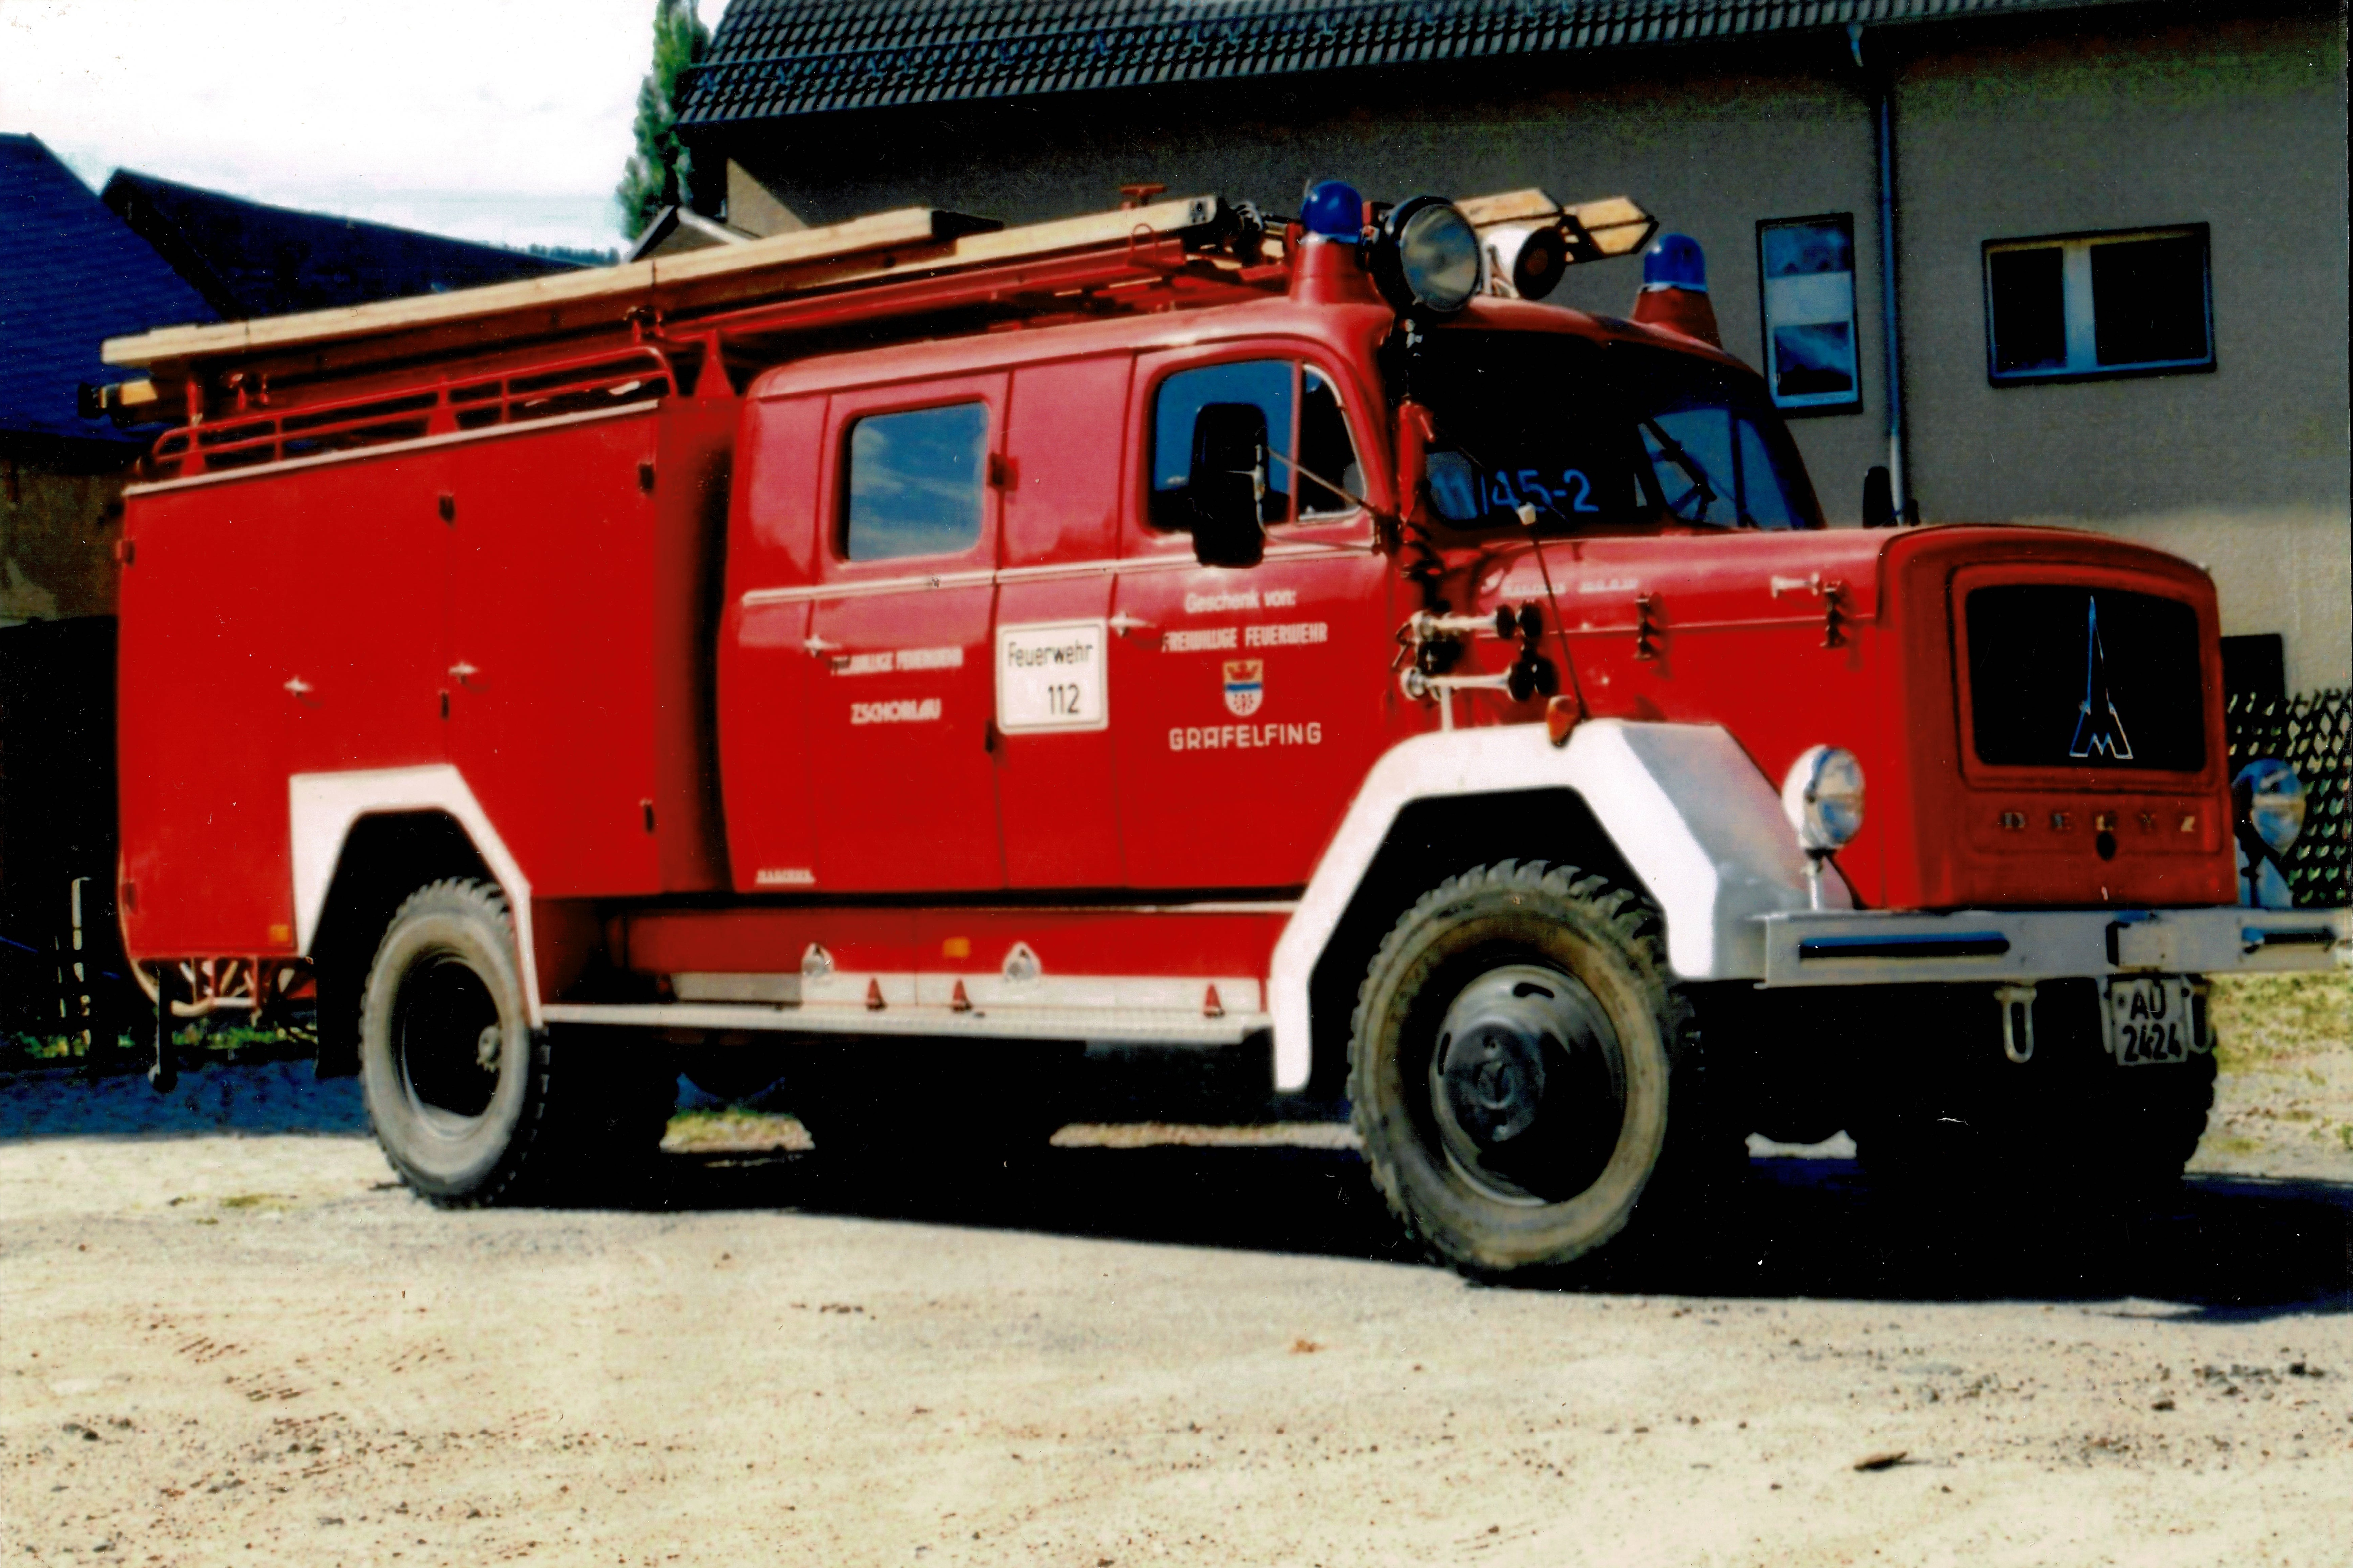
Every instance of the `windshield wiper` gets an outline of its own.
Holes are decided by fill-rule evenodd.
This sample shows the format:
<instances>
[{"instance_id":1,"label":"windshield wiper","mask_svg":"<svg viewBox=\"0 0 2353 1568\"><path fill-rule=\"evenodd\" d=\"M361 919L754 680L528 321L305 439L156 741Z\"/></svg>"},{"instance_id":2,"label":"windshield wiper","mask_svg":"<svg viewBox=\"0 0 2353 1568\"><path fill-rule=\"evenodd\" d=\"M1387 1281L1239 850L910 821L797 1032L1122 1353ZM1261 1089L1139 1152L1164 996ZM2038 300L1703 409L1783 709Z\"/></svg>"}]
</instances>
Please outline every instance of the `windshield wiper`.
<instances>
[{"instance_id":1,"label":"windshield wiper","mask_svg":"<svg viewBox=\"0 0 2353 1568\"><path fill-rule=\"evenodd\" d=\"M1693 484L1692 494L1701 499L1697 513L1691 521L1701 521L1718 497L1703 467L1671 436L1653 418L1645 416L1640 423L1661 446L1663 454L1685 473ZM1669 503L1670 514L1674 512L1673 503Z\"/></svg>"}]
</instances>

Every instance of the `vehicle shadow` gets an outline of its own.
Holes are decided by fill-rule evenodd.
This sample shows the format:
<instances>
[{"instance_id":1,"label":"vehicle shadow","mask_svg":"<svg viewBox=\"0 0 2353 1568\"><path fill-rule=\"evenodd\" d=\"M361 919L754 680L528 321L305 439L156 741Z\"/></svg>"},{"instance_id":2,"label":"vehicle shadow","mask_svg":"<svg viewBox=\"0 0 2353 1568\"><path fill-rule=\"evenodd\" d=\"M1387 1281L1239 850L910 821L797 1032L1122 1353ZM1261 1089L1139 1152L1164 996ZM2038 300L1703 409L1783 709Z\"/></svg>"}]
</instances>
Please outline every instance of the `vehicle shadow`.
<instances>
[{"instance_id":1,"label":"vehicle shadow","mask_svg":"<svg viewBox=\"0 0 2353 1568\"><path fill-rule=\"evenodd\" d=\"M1649 1247L1613 1246L1566 1278L1515 1282L1514 1288L1752 1298L1814 1297L1901 1300L2154 1300L2222 1318L2353 1310L2353 1181L2195 1176L2164 1203L2135 1213L2093 1211L2050 1200L1927 1208L1877 1186L1852 1159L1755 1159L1738 1190ZM1421 1250L1402 1239L1356 1153L1345 1148L1255 1143L1050 1147L1009 1173L955 1165L885 1170L881 1180L841 1171L822 1152L671 1152L651 1183L615 1206L667 1210L777 1210L1419 1266ZM367 1121L355 1081L315 1079L305 1063L209 1064L185 1073L173 1095L158 1097L135 1075L95 1079L59 1068L0 1079L0 1140L185 1138L244 1135L366 1136Z\"/></svg>"},{"instance_id":2,"label":"vehicle shadow","mask_svg":"<svg viewBox=\"0 0 2353 1568\"><path fill-rule=\"evenodd\" d=\"M1592 1266L1514 1288L1751 1298L1811 1297L1904 1300L2147 1300L2174 1303L2207 1318L2353 1311L2353 1182L2194 1176L2164 1202L2133 1210L2075 1208L2056 1202L1929 1208L1877 1187L1853 1160L1752 1160L1746 1181L1672 1237L1599 1255ZM885 1188L828 1173L821 1152L764 1155L670 1154L651 1205L691 1209L766 1208L1176 1245L1314 1255L1419 1265L1421 1249L1402 1239L1356 1153L1345 1148L1161 1146L1139 1148L1050 1148L1018 1173L944 1171L927 1182L902 1178Z\"/></svg>"}]
</instances>

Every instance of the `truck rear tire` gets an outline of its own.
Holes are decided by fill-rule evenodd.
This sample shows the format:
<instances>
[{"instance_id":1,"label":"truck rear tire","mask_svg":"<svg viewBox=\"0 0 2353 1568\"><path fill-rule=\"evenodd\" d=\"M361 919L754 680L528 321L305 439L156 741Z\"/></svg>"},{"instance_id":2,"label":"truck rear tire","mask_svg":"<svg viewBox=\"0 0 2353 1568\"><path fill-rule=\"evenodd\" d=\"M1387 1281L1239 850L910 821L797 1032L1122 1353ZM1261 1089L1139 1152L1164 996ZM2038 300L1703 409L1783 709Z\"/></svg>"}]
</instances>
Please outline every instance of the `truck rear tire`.
<instances>
[{"instance_id":1,"label":"truck rear tire","mask_svg":"<svg viewBox=\"0 0 2353 1568\"><path fill-rule=\"evenodd\" d=\"M402 902L376 951L359 1009L361 1076L371 1124L389 1163L407 1187L439 1206L487 1206L542 1196L608 1196L627 1176L641 1173L659 1143L674 1094L674 1079L651 1051L600 1047L585 1031L553 1035L530 1028L512 925L505 900L495 885L454 879L428 884Z\"/></svg>"},{"instance_id":2,"label":"truck rear tire","mask_svg":"<svg viewBox=\"0 0 2353 1568\"><path fill-rule=\"evenodd\" d=\"M1718 1138L1704 1104L1691 1009L1672 981L1654 910L1630 890L1572 868L1507 861L1462 873L1429 892L1397 923L1368 968L1353 1022L1349 1086L1354 1124L1377 1186L1408 1231L1456 1269L1481 1277L1568 1264L1619 1237L1646 1205L1646 1218L1669 1205L1658 1176L1699 1172Z\"/></svg>"}]
</instances>

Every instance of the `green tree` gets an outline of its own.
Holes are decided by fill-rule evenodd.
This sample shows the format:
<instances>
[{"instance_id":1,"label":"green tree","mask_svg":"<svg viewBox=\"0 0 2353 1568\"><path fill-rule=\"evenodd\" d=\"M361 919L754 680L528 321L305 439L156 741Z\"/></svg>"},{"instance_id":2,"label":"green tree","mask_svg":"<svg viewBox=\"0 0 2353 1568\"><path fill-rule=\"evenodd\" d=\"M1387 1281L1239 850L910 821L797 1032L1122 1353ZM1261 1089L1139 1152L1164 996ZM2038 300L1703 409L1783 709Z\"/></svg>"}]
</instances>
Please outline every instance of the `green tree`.
<instances>
[{"instance_id":1,"label":"green tree","mask_svg":"<svg viewBox=\"0 0 2353 1568\"><path fill-rule=\"evenodd\" d=\"M651 68L640 85L634 127L635 147L615 195L624 234L635 237L666 207L683 204L699 212L706 209L713 196L712 182L693 166L691 155L677 136L675 101L681 77L707 51L711 35L697 15L696 0L656 0L653 22L654 43Z\"/></svg>"}]
</instances>

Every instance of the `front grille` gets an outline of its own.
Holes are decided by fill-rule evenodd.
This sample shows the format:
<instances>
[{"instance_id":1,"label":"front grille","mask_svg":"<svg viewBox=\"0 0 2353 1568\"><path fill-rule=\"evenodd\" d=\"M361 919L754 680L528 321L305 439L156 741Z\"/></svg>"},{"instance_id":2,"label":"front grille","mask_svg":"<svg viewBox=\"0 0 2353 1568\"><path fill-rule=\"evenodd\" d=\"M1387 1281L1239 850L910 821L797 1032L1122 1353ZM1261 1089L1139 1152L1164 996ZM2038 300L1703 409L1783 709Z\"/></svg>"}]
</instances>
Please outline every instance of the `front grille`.
<instances>
[{"instance_id":1,"label":"front grille","mask_svg":"<svg viewBox=\"0 0 2353 1568\"><path fill-rule=\"evenodd\" d=\"M1984 586L1968 593L1965 610L1975 753L1986 765L2198 772L2206 764L2206 732L2199 626L2195 608L2179 600L2123 590L2039 584Z\"/></svg>"}]
</instances>

